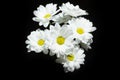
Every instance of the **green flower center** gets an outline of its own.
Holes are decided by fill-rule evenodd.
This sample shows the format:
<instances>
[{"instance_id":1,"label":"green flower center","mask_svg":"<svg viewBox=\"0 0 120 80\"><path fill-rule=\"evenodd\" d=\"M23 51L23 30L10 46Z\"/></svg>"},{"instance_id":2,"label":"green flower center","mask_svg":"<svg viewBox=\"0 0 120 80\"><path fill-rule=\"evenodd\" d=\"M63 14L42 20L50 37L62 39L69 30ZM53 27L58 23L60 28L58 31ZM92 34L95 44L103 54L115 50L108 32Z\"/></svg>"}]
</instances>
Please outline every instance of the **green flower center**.
<instances>
[{"instance_id":1,"label":"green flower center","mask_svg":"<svg viewBox=\"0 0 120 80\"><path fill-rule=\"evenodd\" d=\"M67 54L67 58L69 61L73 61L74 59L74 55L73 54L69 54L68 56Z\"/></svg>"}]
</instances>

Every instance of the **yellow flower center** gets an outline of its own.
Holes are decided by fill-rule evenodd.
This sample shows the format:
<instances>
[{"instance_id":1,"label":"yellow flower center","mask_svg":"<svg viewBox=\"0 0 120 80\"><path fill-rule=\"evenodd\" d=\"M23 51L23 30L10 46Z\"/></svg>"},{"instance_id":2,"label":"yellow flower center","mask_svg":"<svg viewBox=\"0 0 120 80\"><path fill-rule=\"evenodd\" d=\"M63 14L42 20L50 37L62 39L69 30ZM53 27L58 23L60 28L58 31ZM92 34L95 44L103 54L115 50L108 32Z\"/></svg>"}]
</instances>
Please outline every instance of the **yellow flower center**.
<instances>
[{"instance_id":1,"label":"yellow flower center","mask_svg":"<svg viewBox=\"0 0 120 80\"><path fill-rule=\"evenodd\" d=\"M69 61L73 61L74 59L74 55L72 54L68 55L67 54L67 58Z\"/></svg>"},{"instance_id":2,"label":"yellow flower center","mask_svg":"<svg viewBox=\"0 0 120 80\"><path fill-rule=\"evenodd\" d=\"M41 40L37 40L39 41L37 42L39 46L40 46L44 45L45 41L43 39L39 39Z\"/></svg>"},{"instance_id":3,"label":"yellow flower center","mask_svg":"<svg viewBox=\"0 0 120 80\"><path fill-rule=\"evenodd\" d=\"M47 13L49 14L45 14L44 18L47 19L49 19L51 16L51 14Z\"/></svg>"},{"instance_id":4,"label":"yellow flower center","mask_svg":"<svg viewBox=\"0 0 120 80\"><path fill-rule=\"evenodd\" d=\"M77 28L76 32L77 30L77 33L81 34L85 33L84 32L83 28Z\"/></svg>"},{"instance_id":5,"label":"yellow flower center","mask_svg":"<svg viewBox=\"0 0 120 80\"><path fill-rule=\"evenodd\" d=\"M65 40L65 38L61 36L59 36L58 38L57 36L56 42L60 45L64 44Z\"/></svg>"}]
</instances>

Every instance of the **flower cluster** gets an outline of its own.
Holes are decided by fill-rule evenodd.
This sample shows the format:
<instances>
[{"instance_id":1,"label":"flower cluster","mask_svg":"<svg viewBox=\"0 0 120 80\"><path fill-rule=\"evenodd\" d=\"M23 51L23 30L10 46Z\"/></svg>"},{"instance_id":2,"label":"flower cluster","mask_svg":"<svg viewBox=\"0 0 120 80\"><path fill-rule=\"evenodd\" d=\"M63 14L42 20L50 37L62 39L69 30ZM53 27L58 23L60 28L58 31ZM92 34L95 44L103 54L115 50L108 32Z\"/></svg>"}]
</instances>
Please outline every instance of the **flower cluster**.
<instances>
[{"instance_id":1,"label":"flower cluster","mask_svg":"<svg viewBox=\"0 0 120 80\"><path fill-rule=\"evenodd\" d=\"M28 52L34 51L37 53L43 52L44 54L48 54L51 56L55 55L57 57L56 61L57 63L61 63L63 65L65 72L72 72L76 69L79 69L81 64L84 64L84 59L85 57L84 50L90 49L91 48L90 45L93 41L93 35L90 33L96 30L96 27L93 27L93 23L81 16L85 15L89 15L88 14L85 10L82 10L78 5L74 6L74 5L68 2L67 3L63 3L57 10L57 5L52 3L48 4L45 6L41 5L33 12L35 16L33 19L34 21L39 22L39 26L43 27L46 29L42 30L40 28L35 31L32 31L30 35L28 35L26 42L28 50Z\"/></svg>"}]
</instances>

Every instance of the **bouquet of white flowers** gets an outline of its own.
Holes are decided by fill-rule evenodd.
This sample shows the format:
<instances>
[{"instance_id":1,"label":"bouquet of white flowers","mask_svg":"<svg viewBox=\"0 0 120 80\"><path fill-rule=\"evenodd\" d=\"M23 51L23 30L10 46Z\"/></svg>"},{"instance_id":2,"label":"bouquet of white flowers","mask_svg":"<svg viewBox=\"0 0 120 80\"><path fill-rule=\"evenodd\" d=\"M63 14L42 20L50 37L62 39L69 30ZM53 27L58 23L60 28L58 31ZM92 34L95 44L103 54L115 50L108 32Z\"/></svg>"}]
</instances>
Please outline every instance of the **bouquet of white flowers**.
<instances>
[{"instance_id":1,"label":"bouquet of white flowers","mask_svg":"<svg viewBox=\"0 0 120 80\"><path fill-rule=\"evenodd\" d=\"M26 42L28 50L28 52L34 51L37 53L43 52L44 54L48 54L51 56L56 55L57 58L56 61L58 63L64 64L63 65L65 72L72 72L76 69L78 69L80 68L80 64L84 64L84 59L85 57L84 50L90 49L91 48L90 45L93 41L93 35L90 33L96 30L96 27L93 27L93 23L81 16L85 15L89 15L88 14L85 10L80 9L80 8L78 5L74 6L74 5L67 2L68 3L63 3L62 6L59 7L59 9L57 9L57 5L52 3L48 4L44 7L45 6L41 5L33 12L35 16L34 18L33 16L33 21L39 22L39 26L44 27L45 27L45 30L37 29L36 31L32 31L30 35L27 38Z\"/></svg>"}]
</instances>

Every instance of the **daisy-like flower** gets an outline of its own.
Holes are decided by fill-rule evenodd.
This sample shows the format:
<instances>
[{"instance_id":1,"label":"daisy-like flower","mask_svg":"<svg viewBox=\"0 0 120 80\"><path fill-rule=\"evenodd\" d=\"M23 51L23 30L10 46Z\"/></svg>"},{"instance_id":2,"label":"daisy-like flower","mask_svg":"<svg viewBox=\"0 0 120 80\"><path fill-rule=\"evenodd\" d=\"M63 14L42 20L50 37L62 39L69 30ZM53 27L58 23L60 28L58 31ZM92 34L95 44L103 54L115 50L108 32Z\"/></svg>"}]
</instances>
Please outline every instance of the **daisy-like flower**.
<instances>
[{"instance_id":1,"label":"daisy-like flower","mask_svg":"<svg viewBox=\"0 0 120 80\"><path fill-rule=\"evenodd\" d=\"M91 23L90 21L86 19L81 17L81 18L74 19L76 18L74 18L68 22L70 24L68 26L71 30L72 28L73 33L73 37L76 38L76 39L81 41L82 42L87 44L88 41L93 38L92 34L89 32L92 32L96 30L96 27L93 27L92 21Z\"/></svg>"},{"instance_id":2,"label":"daisy-like flower","mask_svg":"<svg viewBox=\"0 0 120 80\"><path fill-rule=\"evenodd\" d=\"M42 31L38 29L38 30L31 32L31 33L28 37L27 36L28 40L26 40L26 44L29 44L27 45L28 51L28 52L35 51L37 53L42 52L43 51L46 55L48 52L48 48L47 43L48 45L48 40L46 38L46 34L49 34L48 30L44 31Z\"/></svg>"},{"instance_id":3,"label":"daisy-like flower","mask_svg":"<svg viewBox=\"0 0 120 80\"><path fill-rule=\"evenodd\" d=\"M63 25L62 27L57 23L56 22L55 26L52 26L51 24L50 29L50 35L49 39L50 45L49 43L49 48L54 56L54 54L56 54L58 58L59 57L62 55L64 55L65 51L72 48L73 46L73 44L71 42L72 40L70 36L72 35L72 31L68 28L66 27L68 26Z\"/></svg>"},{"instance_id":4,"label":"daisy-like flower","mask_svg":"<svg viewBox=\"0 0 120 80\"><path fill-rule=\"evenodd\" d=\"M54 4L50 3L51 4L47 4L45 7L41 5L37 8L38 9L33 12L36 17L33 18L34 21L39 22L40 27L42 24L45 28L46 27L50 24L49 23L53 16L56 12L57 7L56 6L58 5Z\"/></svg>"},{"instance_id":5,"label":"daisy-like flower","mask_svg":"<svg viewBox=\"0 0 120 80\"><path fill-rule=\"evenodd\" d=\"M84 50L77 48L73 48L75 49L72 49L66 52L68 55L64 56L66 57L61 57L56 60L56 62L61 63L62 63L64 68L65 72L70 72L68 71L72 72L76 69L79 69L80 68L80 64L84 64L85 53L84 55L83 52L84 54Z\"/></svg>"},{"instance_id":6,"label":"daisy-like flower","mask_svg":"<svg viewBox=\"0 0 120 80\"><path fill-rule=\"evenodd\" d=\"M85 15L89 14L84 10L80 9L78 5L74 6L73 4L69 4L71 3L69 2L68 2L64 4L63 2L63 4L60 8L61 11L67 15L69 15L75 17Z\"/></svg>"}]
</instances>

